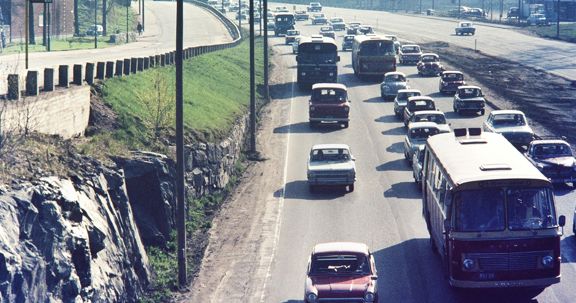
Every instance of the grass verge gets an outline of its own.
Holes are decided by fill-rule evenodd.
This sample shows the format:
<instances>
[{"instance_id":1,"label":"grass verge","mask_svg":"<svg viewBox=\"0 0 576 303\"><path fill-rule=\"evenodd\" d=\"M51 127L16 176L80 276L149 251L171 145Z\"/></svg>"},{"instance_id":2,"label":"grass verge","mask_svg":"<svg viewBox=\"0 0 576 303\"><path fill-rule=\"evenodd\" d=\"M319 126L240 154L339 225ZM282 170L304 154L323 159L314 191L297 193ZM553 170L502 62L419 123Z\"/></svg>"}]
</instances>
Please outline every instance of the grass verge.
<instances>
[{"instance_id":1,"label":"grass verge","mask_svg":"<svg viewBox=\"0 0 576 303\"><path fill-rule=\"evenodd\" d=\"M541 37L553 39L557 39L569 42L576 43L576 23L571 23L567 24L563 23L560 26L559 38L557 38L557 28L556 23L553 23L549 26L530 26L525 28L531 32L532 32Z\"/></svg>"}]
</instances>

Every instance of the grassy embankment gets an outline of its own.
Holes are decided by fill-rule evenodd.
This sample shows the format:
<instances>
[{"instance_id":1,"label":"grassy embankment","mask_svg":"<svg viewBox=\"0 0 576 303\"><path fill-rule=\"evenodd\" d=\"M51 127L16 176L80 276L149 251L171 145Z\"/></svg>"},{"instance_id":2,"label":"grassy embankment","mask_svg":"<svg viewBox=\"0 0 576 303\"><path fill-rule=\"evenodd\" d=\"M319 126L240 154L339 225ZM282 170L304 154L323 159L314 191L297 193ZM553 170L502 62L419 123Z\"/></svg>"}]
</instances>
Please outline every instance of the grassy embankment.
<instances>
[{"instance_id":1,"label":"grassy embankment","mask_svg":"<svg viewBox=\"0 0 576 303\"><path fill-rule=\"evenodd\" d=\"M184 70L184 118L186 141L204 140L217 141L228 133L239 117L247 113L249 104L249 43L245 41L237 47L208 54L185 61ZM96 134L82 147L86 153L97 154L106 151L110 153L121 153L127 150L142 149L163 152L168 152L166 144L171 142L174 137L174 125L162 131L163 137L158 140L153 131L146 126L147 108L142 102L142 96L156 93L153 88L158 78L165 79L173 91L175 72L174 67L152 69L132 76L107 80L102 87L102 95L106 104L111 107L118 117L119 126L115 131ZM143 302L167 302L177 287L177 276L175 238L164 248L147 247L147 251L155 274L155 279L150 292ZM197 200L188 198L188 212L187 233L192 237L199 234L205 234L211 225L212 217L222 202L226 194L227 189L222 194ZM263 66L261 41L257 40L256 47L257 86L261 88ZM203 247L193 247L194 251L189 253L189 276L197 270L199 254L203 252ZM242 164L237 164L237 170L242 171Z\"/></svg>"}]
</instances>

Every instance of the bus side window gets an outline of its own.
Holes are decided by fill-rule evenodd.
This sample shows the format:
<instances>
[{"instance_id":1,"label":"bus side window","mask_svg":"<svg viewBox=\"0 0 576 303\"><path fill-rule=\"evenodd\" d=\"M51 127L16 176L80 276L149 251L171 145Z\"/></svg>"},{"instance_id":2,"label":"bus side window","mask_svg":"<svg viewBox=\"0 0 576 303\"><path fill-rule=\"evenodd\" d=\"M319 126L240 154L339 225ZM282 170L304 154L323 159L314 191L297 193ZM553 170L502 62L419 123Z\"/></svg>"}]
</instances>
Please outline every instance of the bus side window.
<instances>
[{"instance_id":1,"label":"bus side window","mask_svg":"<svg viewBox=\"0 0 576 303\"><path fill-rule=\"evenodd\" d=\"M441 179L441 183L438 189L437 195L439 203L444 207L445 200L446 190L447 183L445 178L442 173L440 173Z\"/></svg>"},{"instance_id":2,"label":"bus side window","mask_svg":"<svg viewBox=\"0 0 576 303\"><path fill-rule=\"evenodd\" d=\"M447 187L445 192L444 203L444 209L443 209L446 216L448 218L450 217L449 212L450 214L450 210L452 203L452 193L451 189Z\"/></svg>"}]
</instances>

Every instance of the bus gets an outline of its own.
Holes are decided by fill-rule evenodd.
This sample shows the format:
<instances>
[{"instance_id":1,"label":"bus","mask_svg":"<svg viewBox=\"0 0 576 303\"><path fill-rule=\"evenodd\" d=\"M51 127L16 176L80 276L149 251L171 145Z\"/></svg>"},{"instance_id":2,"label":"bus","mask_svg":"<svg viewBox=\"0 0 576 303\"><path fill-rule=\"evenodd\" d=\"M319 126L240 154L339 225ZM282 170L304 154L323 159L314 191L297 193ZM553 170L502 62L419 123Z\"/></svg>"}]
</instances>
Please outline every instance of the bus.
<instances>
[{"instance_id":1,"label":"bus","mask_svg":"<svg viewBox=\"0 0 576 303\"><path fill-rule=\"evenodd\" d=\"M337 63L341 59L338 55L337 45L334 39L328 37L316 36L310 37L302 37L298 46L298 55L296 56L297 66L297 82L300 87L308 87L316 83L336 83L338 74L337 67Z\"/></svg>"},{"instance_id":2,"label":"bus","mask_svg":"<svg viewBox=\"0 0 576 303\"><path fill-rule=\"evenodd\" d=\"M450 285L459 288L521 288L528 287L541 290L550 285L560 282L560 239L565 221L565 216L556 217L552 183L501 135L492 133L482 133L479 128L466 129L455 129L453 133L438 134L429 138L426 142L422 178L423 205L422 212L430 237L431 248L440 255Z\"/></svg>"},{"instance_id":3,"label":"bus","mask_svg":"<svg viewBox=\"0 0 576 303\"><path fill-rule=\"evenodd\" d=\"M386 72L396 71L396 52L393 40L380 36L370 34L368 35L356 35L353 43L352 52L352 65L355 75L360 78L364 76L376 76L383 77Z\"/></svg>"},{"instance_id":4,"label":"bus","mask_svg":"<svg viewBox=\"0 0 576 303\"><path fill-rule=\"evenodd\" d=\"M275 36L286 35L287 31L290 30L294 30L295 28L294 27L295 23L294 14L290 13L277 13L274 15L275 29L274 27Z\"/></svg>"}]
</instances>

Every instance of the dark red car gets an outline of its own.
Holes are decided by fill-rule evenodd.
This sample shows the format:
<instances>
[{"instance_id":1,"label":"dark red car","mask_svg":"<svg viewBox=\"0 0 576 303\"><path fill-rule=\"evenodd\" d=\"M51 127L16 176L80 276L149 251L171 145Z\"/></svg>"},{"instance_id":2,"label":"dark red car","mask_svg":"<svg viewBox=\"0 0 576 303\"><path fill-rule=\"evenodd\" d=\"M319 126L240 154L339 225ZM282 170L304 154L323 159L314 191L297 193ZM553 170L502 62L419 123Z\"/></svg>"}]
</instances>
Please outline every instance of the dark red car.
<instances>
[{"instance_id":1,"label":"dark red car","mask_svg":"<svg viewBox=\"0 0 576 303\"><path fill-rule=\"evenodd\" d=\"M449 93L455 93L459 86L463 86L467 84L464 80L464 76L462 72L456 71L443 71L440 77L439 88L439 92L444 94Z\"/></svg>"},{"instance_id":2,"label":"dark red car","mask_svg":"<svg viewBox=\"0 0 576 303\"><path fill-rule=\"evenodd\" d=\"M309 303L330 302L334 301L368 303L378 303L377 284L377 276L375 264L373 256L366 245L361 243L345 242L330 242L316 245L313 250L308 263L307 277L305 284L304 302Z\"/></svg>"}]
</instances>

